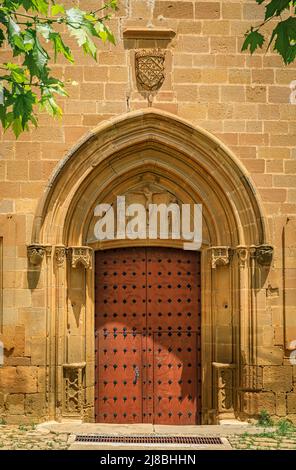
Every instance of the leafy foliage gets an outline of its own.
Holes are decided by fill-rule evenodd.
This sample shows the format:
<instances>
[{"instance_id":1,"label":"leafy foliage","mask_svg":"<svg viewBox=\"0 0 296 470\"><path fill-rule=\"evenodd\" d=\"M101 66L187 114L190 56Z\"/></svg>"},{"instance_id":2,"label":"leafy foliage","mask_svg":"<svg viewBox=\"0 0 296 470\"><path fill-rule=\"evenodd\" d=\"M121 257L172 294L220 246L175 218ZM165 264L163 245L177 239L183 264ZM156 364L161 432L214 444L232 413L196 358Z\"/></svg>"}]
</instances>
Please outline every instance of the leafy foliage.
<instances>
[{"instance_id":1,"label":"leafy foliage","mask_svg":"<svg viewBox=\"0 0 296 470\"><path fill-rule=\"evenodd\" d=\"M271 427L273 426L273 422L270 416L270 415L267 410L264 409L260 411L258 419L258 425L261 426L267 427Z\"/></svg>"},{"instance_id":2,"label":"leafy foliage","mask_svg":"<svg viewBox=\"0 0 296 470\"><path fill-rule=\"evenodd\" d=\"M262 48L265 39L263 34L259 32L265 24L272 20L277 20L277 24L273 30L267 47L267 51L272 46L282 58L285 64L288 64L294 61L296 56L296 19L295 15L296 11L296 0L255 0L260 5L266 3L265 8L265 15L264 20L259 26L252 26L250 30L245 35L245 40L242 47L242 51L249 49L252 55L258 48ZM288 16L285 20L282 15L283 15Z\"/></svg>"},{"instance_id":3,"label":"leafy foliage","mask_svg":"<svg viewBox=\"0 0 296 470\"><path fill-rule=\"evenodd\" d=\"M50 63L52 50L54 56L52 60L56 61L59 55L63 56L68 62L73 63L74 59L71 49L66 44L61 32L61 25L65 27L69 34L75 38L79 46L83 48L84 52L96 60L97 56L96 40L115 44L115 38L106 24L111 17L112 11L117 9L117 0L110 0L96 11L86 12L77 7L66 9L64 5L53 0L0 0L0 47L7 45L16 61L7 62L0 65L0 119L4 130L11 127L16 137L29 128L30 123L37 127L37 116L35 111L39 108L45 110L52 116L61 116L62 112L56 101L56 96L67 96L64 83L51 75Z\"/></svg>"}]
</instances>

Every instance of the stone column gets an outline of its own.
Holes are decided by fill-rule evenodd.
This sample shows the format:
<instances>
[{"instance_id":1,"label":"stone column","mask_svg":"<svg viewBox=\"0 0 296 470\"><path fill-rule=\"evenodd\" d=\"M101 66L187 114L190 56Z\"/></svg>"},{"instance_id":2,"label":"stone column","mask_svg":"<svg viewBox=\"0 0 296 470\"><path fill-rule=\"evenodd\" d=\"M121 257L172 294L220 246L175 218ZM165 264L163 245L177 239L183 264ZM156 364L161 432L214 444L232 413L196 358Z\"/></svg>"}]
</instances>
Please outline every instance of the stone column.
<instances>
[{"instance_id":1,"label":"stone column","mask_svg":"<svg viewBox=\"0 0 296 470\"><path fill-rule=\"evenodd\" d=\"M213 401L215 421L225 418L234 418L234 389L235 379L234 374L235 370L234 357L234 342L236 337L233 333L233 304L232 291L233 287L232 264L232 251L230 247L225 246L210 247L211 256L212 278L212 288L211 292L212 302L212 363L213 385Z\"/></svg>"},{"instance_id":2,"label":"stone column","mask_svg":"<svg viewBox=\"0 0 296 470\"><path fill-rule=\"evenodd\" d=\"M58 421L62 419L63 385L63 365L65 361L65 336L66 324L65 326L67 304L66 299L66 262L67 250L65 246L56 246L55 249L55 295L55 317L53 320L55 323L55 362L56 368L55 379L56 401L56 418Z\"/></svg>"}]
</instances>

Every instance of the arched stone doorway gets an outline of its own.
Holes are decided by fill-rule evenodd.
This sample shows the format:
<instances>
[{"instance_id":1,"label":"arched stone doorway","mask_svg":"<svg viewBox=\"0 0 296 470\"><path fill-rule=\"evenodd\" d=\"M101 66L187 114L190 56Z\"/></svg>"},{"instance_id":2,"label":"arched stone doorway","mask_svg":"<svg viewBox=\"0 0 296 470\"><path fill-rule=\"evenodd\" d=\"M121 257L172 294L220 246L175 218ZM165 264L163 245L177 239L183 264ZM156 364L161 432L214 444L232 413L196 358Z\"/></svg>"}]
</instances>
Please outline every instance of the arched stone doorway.
<instances>
[{"instance_id":1,"label":"arched stone doorway","mask_svg":"<svg viewBox=\"0 0 296 470\"><path fill-rule=\"evenodd\" d=\"M112 202L117 195L125 195L133 201L147 186L152 193L160 193L164 199L172 197L182 203L201 203L203 207L203 240L201 250L201 301L202 423L210 423L222 417L242 416L252 401L252 393L258 389L256 382L256 316L260 308L257 302L257 293L268 271L273 249L268 244L268 234L258 194L241 164L229 150L209 133L196 128L174 116L151 109L131 113L103 124L86 136L60 164L51 179L38 208L33 227L32 242L28 249L31 270L41 270L46 278L47 328L46 390L49 418L79 417L87 421L94 421L95 410L94 271L94 251L118 247L143 245L181 248L177 241L158 240L148 241L115 240L99 243L92 238L95 206L100 202Z\"/></svg>"}]
</instances>

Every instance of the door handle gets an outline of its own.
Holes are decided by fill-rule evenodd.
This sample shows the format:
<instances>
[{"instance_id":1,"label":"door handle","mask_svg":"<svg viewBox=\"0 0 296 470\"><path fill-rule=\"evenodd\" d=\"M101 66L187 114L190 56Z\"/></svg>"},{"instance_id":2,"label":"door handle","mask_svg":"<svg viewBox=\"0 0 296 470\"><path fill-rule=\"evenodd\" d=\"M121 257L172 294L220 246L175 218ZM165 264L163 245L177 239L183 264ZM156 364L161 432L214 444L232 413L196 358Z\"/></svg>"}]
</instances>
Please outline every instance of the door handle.
<instances>
[{"instance_id":1,"label":"door handle","mask_svg":"<svg viewBox=\"0 0 296 470\"><path fill-rule=\"evenodd\" d=\"M139 377L140 377L140 373L139 368L140 367L136 366L135 365L134 370L135 373L133 382L134 386L136 384Z\"/></svg>"}]
</instances>

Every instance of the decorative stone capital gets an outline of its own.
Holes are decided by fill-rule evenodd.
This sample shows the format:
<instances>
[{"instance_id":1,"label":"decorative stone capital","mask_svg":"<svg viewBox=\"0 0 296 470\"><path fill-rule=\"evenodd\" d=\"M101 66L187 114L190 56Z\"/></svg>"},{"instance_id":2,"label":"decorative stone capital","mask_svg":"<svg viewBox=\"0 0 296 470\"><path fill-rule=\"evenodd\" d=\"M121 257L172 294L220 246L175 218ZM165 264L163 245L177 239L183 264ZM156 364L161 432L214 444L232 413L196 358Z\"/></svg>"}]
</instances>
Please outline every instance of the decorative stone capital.
<instances>
[{"instance_id":1,"label":"decorative stone capital","mask_svg":"<svg viewBox=\"0 0 296 470\"><path fill-rule=\"evenodd\" d=\"M92 269L92 248L83 246L80 246L76 247L70 247L69 250L70 255L71 259L71 264L73 268L77 268L79 264L83 265L86 269Z\"/></svg>"},{"instance_id":2,"label":"decorative stone capital","mask_svg":"<svg viewBox=\"0 0 296 470\"><path fill-rule=\"evenodd\" d=\"M215 270L217 266L221 266L229 264L231 255L231 251L230 247L226 246L215 246L217 247L212 247L210 248L212 256L211 262L213 270L214 268Z\"/></svg>"},{"instance_id":3,"label":"decorative stone capital","mask_svg":"<svg viewBox=\"0 0 296 470\"><path fill-rule=\"evenodd\" d=\"M236 247L236 251L238 258L239 262L239 266L242 268L244 268L246 267L249 255L249 250L247 246L243 246L241 245Z\"/></svg>"},{"instance_id":4,"label":"decorative stone capital","mask_svg":"<svg viewBox=\"0 0 296 470\"><path fill-rule=\"evenodd\" d=\"M37 244L32 244L27 247L27 252L28 258L31 264L35 266L40 266L44 257L46 250L47 247Z\"/></svg>"},{"instance_id":5,"label":"decorative stone capital","mask_svg":"<svg viewBox=\"0 0 296 470\"><path fill-rule=\"evenodd\" d=\"M269 245L262 245L256 247L256 259L259 265L260 264L262 266L270 266L273 256L273 247Z\"/></svg>"},{"instance_id":6,"label":"decorative stone capital","mask_svg":"<svg viewBox=\"0 0 296 470\"><path fill-rule=\"evenodd\" d=\"M66 258L67 252L67 248L64 246L56 246L55 249L55 259L57 266L61 267L63 264Z\"/></svg>"}]
</instances>

